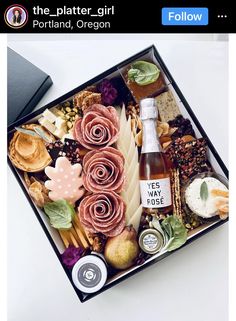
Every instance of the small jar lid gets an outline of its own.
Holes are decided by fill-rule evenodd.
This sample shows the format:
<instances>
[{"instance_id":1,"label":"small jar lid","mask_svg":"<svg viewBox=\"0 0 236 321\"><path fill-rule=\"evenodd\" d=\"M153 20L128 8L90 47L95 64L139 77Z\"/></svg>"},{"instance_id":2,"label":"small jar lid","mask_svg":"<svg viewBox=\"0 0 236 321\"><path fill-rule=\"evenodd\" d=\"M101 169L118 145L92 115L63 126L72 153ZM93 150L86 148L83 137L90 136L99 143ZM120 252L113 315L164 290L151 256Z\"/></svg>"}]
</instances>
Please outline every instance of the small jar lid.
<instances>
[{"instance_id":1,"label":"small jar lid","mask_svg":"<svg viewBox=\"0 0 236 321\"><path fill-rule=\"evenodd\" d=\"M143 231L142 231L139 237L139 244L142 250L146 253L150 254L154 254L160 251L164 244L164 242L163 235L158 231L154 229L147 229Z\"/></svg>"},{"instance_id":2,"label":"small jar lid","mask_svg":"<svg viewBox=\"0 0 236 321\"><path fill-rule=\"evenodd\" d=\"M101 289L104 285L107 279L107 269L105 264L103 260L97 256L93 255L87 255L78 260L78 261L74 266L72 270L72 279L76 287L81 291L85 293L92 293L96 292Z\"/></svg>"}]
</instances>

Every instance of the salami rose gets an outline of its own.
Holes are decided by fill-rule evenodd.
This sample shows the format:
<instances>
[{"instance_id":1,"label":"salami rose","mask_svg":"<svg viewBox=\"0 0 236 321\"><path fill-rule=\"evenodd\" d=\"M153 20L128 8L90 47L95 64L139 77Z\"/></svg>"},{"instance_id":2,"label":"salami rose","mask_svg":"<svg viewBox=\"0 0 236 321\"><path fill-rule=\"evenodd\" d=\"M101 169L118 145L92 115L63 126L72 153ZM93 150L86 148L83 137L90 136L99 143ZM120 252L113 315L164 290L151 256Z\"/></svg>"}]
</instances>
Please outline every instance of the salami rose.
<instances>
[{"instance_id":1,"label":"salami rose","mask_svg":"<svg viewBox=\"0 0 236 321\"><path fill-rule=\"evenodd\" d=\"M112 145L118 139L119 131L119 119L115 108L111 106L107 107L99 104L95 104L90 107L84 111L84 116L76 121L73 128L73 136L81 145L90 150L97 149Z\"/></svg>"},{"instance_id":2,"label":"salami rose","mask_svg":"<svg viewBox=\"0 0 236 321\"><path fill-rule=\"evenodd\" d=\"M83 176L83 180L85 188L89 191L94 192L104 191L106 190L110 191L121 192L124 182L124 158L120 151L114 148L110 147L105 147L105 148L98 150L91 151L86 154L83 160L83 169L84 171Z\"/></svg>"},{"instance_id":3,"label":"salami rose","mask_svg":"<svg viewBox=\"0 0 236 321\"><path fill-rule=\"evenodd\" d=\"M122 232L125 226L125 214L126 206L124 202L121 197L114 192L104 192L102 193L96 193L88 196L83 199L80 204L78 211L79 218L82 224L89 232L94 233L102 232L105 236L110 237L116 236Z\"/></svg>"}]
</instances>

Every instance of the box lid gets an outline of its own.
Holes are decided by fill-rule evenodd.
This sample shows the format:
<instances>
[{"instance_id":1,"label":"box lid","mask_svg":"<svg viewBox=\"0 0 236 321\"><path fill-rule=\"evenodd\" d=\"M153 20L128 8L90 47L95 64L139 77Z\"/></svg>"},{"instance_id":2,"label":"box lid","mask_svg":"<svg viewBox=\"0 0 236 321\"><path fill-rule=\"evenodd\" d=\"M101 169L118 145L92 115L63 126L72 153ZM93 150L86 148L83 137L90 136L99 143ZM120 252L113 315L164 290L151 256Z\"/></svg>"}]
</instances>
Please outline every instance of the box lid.
<instances>
[{"instance_id":1,"label":"box lid","mask_svg":"<svg viewBox=\"0 0 236 321\"><path fill-rule=\"evenodd\" d=\"M8 91L7 95L8 101L8 125L31 112L42 97L48 89L52 84L52 81L49 75L48 75L30 62L18 54L14 51L8 47L8 61L7 65L8 71Z\"/></svg>"}]
</instances>

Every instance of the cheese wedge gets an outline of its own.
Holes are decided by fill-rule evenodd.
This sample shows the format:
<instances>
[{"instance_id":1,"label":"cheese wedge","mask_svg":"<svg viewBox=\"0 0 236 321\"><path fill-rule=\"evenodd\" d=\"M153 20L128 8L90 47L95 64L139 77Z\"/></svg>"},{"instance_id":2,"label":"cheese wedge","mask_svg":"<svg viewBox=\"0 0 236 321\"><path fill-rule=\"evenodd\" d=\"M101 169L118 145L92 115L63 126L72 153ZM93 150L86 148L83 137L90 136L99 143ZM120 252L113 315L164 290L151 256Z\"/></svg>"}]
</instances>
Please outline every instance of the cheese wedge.
<instances>
[{"instance_id":1,"label":"cheese wedge","mask_svg":"<svg viewBox=\"0 0 236 321\"><path fill-rule=\"evenodd\" d=\"M132 197L127 205L128 205L127 209L126 210L126 214L128 219L132 217L136 211L140 204L140 199L139 184L137 184L133 193Z\"/></svg>"},{"instance_id":2,"label":"cheese wedge","mask_svg":"<svg viewBox=\"0 0 236 321\"><path fill-rule=\"evenodd\" d=\"M138 229L139 221L141 216L140 211L142 212L142 207L140 207L140 197L139 174L138 150L135 143L135 139L132 132L131 127L131 119L130 115L127 121L125 107L123 104L120 114L120 134L119 138L117 142L117 147L123 155L125 159L125 168L126 183L124 187L124 191L122 191L121 196L125 202L127 206L126 213L126 225L130 222L132 218L135 225ZM134 219L134 215L136 215Z\"/></svg>"},{"instance_id":3,"label":"cheese wedge","mask_svg":"<svg viewBox=\"0 0 236 321\"><path fill-rule=\"evenodd\" d=\"M54 134L54 133L56 130L56 126L49 121L49 120L44 117L41 117L38 121L40 125L41 125L47 129L50 133Z\"/></svg>"},{"instance_id":4,"label":"cheese wedge","mask_svg":"<svg viewBox=\"0 0 236 321\"><path fill-rule=\"evenodd\" d=\"M43 113L42 115L43 115L46 120L47 120L51 123L57 122L56 121L57 118L55 114L50 111L51 110L46 109Z\"/></svg>"},{"instance_id":5,"label":"cheese wedge","mask_svg":"<svg viewBox=\"0 0 236 321\"><path fill-rule=\"evenodd\" d=\"M142 205L140 205L136 211L130 219L131 220L129 220L127 225L132 225L136 231L137 233L139 228L142 212Z\"/></svg>"}]
</instances>

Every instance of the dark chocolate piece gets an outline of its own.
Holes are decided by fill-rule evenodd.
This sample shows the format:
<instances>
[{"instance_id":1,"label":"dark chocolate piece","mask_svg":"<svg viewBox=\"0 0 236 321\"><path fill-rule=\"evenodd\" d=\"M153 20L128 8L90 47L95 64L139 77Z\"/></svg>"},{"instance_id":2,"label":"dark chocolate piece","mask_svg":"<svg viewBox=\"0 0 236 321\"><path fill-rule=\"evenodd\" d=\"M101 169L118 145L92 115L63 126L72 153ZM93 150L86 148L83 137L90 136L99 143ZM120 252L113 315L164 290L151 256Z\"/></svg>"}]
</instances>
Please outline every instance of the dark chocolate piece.
<instances>
[{"instance_id":1,"label":"dark chocolate piece","mask_svg":"<svg viewBox=\"0 0 236 321\"><path fill-rule=\"evenodd\" d=\"M79 146L78 142L72 139L70 139L66 138L63 144L60 140L58 140L52 143L47 144L46 147L48 152L54 163L58 157L67 157L71 163L72 164L79 163L80 161L79 150Z\"/></svg>"},{"instance_id":2,"label":"dark chocolate piece","mask_svg":"<svg viewBox=\"0 0 236 321\"><path fill-rule=\"evenodd\" d=\"M75 140L66 138L64 144L63 150L64 156L65 156L69 159L72 164L78 163L80 162L79 149L79 143Z\"/></svg>"},{"instance_id":3,"label":"dark chocolate piece","mask_svg":"<svg viewBox=\"0 0 236 321\"><path fill-rule=\"evenodd\" d=\"M54 164L56 160L56 159L61 156L63 156L62 154L63 150L63 146L64 144L59 140L54 141L56 142L48 143L46 146L48 152L53 161Z\"/></svg>"}]
</instances>

